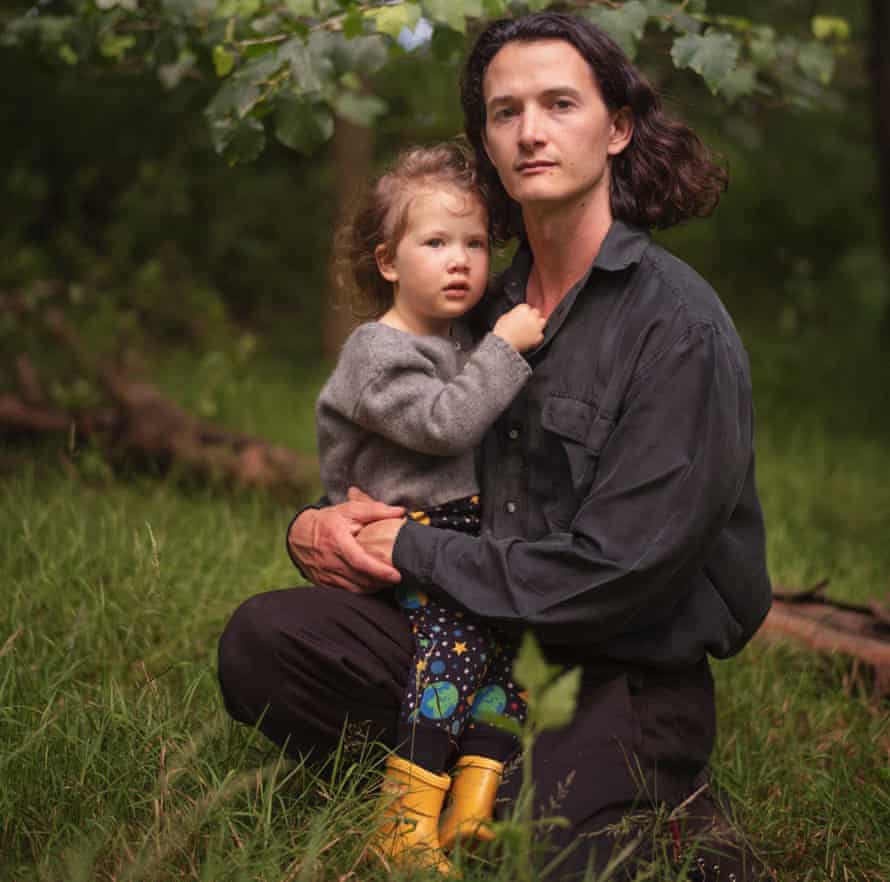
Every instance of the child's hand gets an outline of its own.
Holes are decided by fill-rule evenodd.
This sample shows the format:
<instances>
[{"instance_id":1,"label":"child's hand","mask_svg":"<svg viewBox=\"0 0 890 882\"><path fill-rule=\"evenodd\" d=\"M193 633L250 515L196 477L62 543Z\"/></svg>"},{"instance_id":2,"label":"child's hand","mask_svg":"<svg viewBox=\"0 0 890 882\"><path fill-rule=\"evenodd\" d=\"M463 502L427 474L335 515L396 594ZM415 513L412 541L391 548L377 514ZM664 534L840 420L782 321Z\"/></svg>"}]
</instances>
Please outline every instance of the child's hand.
<instances>
[{"instance_id":1,"label":"child's hand","mask_svg":"<svg viewBox=\"0 0 890 882\"><path fill-rule=\"evenodd\" d=\"M537 309L526 304L519 304L498 319L493 328L493 333L501 337L519 352L525 352L541 343L544 335L543 331L546 320Z\"/></svg>"}]
</instances>

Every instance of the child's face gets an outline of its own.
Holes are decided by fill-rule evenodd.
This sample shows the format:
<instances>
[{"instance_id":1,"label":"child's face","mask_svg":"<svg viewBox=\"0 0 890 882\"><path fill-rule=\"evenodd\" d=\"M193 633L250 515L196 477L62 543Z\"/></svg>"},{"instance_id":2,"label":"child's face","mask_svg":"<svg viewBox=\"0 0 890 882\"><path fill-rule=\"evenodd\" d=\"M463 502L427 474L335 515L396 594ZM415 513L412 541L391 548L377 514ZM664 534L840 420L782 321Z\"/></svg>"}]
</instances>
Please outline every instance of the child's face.
<instances>
[{"instance_id":1,"label":"child's face","mask_svg":"<svg viewBox=\"0 0 890 882\"><path fill-rule=\"evenodd\" d=\"M382 246L377 252L378 266L383 277L394 285L394 309L415 333L439 334L447 332L450 321L466 312L479 301L484 292L488 276L489 260L488 221L486 209L478 197L455 189L422 187L412 194L407 209L406 229L391 257Z\"/></svg>"}]
</instances>

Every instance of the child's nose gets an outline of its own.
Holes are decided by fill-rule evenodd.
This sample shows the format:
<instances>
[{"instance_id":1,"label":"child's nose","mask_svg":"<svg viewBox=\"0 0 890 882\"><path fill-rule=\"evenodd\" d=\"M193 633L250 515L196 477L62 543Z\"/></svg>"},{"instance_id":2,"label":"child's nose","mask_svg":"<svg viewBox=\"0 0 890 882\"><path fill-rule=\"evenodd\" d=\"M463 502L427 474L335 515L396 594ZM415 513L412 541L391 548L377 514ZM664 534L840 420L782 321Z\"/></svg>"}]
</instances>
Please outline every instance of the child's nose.
<instances>
[{"instance_id":1,"label":"child's nose","mask_svg":"<svg viewBox=\"0 0 890 882\"><path fill-rule=\"evenodd\" d=\"M459 247L452 253L449 265L449 271L455 271L466 268L469 264L467 248Z\"/></svg>"}]
</instances>

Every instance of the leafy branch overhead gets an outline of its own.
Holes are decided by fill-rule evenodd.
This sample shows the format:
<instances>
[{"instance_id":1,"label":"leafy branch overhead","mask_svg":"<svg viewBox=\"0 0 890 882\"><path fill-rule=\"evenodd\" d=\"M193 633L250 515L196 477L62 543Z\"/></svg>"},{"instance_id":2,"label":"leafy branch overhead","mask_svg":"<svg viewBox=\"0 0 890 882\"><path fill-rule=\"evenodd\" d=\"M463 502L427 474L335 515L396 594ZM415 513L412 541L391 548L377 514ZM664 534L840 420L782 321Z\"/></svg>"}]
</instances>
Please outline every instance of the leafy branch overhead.
<instances>
[{"instance_id":1,"label":"leafy branch overhead","mask_svg":"<svg viewBox=\"0 0 890 882\"><path fill-rule=\"evenodd\" d=\"M843 51L851 31L845 18L816 16L807 35L779 34L772 26L740 17L708 14L706 0L610 0L553 4L545 0L402 0L379 2L348 0L72 0L34 7L26 14L6 22L0 37L4 45L36 49L61 67L80 66L126 72L153 70L169 90L190 79L218 83L205 112L214 148L230 162L251 161L262 152L270 135L292 149L308 155L332 135L334 114L367 126L387 111L386 103L372 92L373 75L405 52L433 52L440 58L457 60L466 44L466 32L493 18L568 6L606 30L630 56L642 60L668 55L676 68L693 70L716 96L731 103L745 97L811 104L831 81L837 54Z\"/></svg>"}]
</instances>

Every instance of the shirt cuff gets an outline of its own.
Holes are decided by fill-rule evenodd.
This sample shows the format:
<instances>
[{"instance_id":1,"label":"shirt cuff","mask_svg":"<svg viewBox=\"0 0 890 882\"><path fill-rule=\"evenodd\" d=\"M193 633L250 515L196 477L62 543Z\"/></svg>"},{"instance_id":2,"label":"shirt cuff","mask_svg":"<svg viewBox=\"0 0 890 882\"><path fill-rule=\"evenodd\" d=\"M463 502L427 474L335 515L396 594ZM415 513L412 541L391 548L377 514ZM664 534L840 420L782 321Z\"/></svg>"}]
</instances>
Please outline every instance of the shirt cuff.
<instances>
[{"instance_id":1,"label":"shirt cuff","mask_svg":"<svg viewBox=\"0 0 890 882\"><path fill-rule=\"evenodd\" d=\"M439 539L435 528L419 524L409 518L398 532L392 554L393 565L408 582L419 585L432 585L432 572Z\"/></svg>"},{"instance_id":2,"label":"shirt cuff","mask_svg":"<svg viewBox=\"0 0 890 882\"><path fill-rule=\"evenodd\" d=\"M287 553L291 561L305 579L309 582L309 578L294 555L289 544L288 539L292 527L296 520L306 511L312 509L318 510L330 506L331 502L327 496L323 496L314 503L305 506L298 510L289 523L285 536L285 544Z\"/></svg>"}]
</instances>

